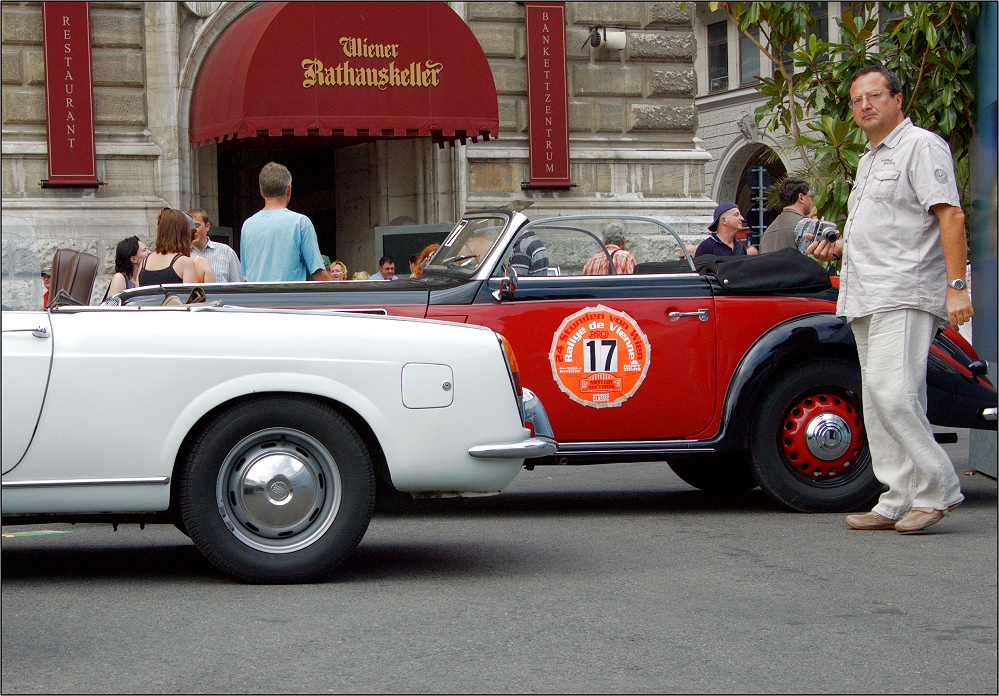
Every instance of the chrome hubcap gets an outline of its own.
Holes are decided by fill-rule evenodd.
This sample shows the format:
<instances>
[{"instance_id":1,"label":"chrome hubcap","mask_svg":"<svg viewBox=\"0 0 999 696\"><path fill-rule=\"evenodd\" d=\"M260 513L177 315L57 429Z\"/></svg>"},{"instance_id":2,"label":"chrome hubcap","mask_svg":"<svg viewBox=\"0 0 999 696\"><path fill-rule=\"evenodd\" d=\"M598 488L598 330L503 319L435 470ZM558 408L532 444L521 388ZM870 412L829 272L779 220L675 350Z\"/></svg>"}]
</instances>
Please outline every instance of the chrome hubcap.
<instances>
[{"instance_id":1,"label":"chrome hubcap","mask_svg":"<svg viewBox=\"0 0 999 696\"><path fill-rule=\"evenodd\" d=\"M257 432L245 438L233 448L220 469L217 484L219 511L227 527L243 543L258 550L273 553L289 553L306 547L322 536L335 519L341 500L341 479L335 460L322 444L305 433L290 429L276 428Z\"/></svg>"},{"instance_id":2,"label":"chrome hubcap","mask_svg":"<svg viewBox=\"0 0 999 696\"><path fill-rule=\"evenodd\" d=\"M825 413L815 417L807 424L805 432L805 440L807 448L815 457L824 461L831 461L841 457L850 449L852 436L848 423L837 414Z\"/></svg>"}]
</instances>

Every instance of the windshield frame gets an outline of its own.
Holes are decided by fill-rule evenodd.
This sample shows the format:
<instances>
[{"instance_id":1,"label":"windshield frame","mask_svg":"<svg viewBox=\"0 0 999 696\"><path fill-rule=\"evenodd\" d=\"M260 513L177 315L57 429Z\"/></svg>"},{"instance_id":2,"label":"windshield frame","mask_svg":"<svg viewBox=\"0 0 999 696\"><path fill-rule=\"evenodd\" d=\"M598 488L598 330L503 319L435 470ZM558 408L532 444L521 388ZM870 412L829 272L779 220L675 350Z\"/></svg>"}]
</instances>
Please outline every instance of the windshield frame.
<instances>
[{"instance_id":1,"label":"windshield frame","mask_svg":"<svg viewBox=\"0 0 999 696\"><path fill-rule=\"evenodd\" d=\"M463 215L438 249L424 266L424 277L433 276L471 280L483 280L489 278L508 245L512 230L518 229L529 221L521 213L502 210L477 210ZM449 266L441 263L470 223L488 219L502 220L503 224L501 229L489 250L483 257L479 265L473 269L466 269L459 266Z\"/></svg>"}]
</instances>

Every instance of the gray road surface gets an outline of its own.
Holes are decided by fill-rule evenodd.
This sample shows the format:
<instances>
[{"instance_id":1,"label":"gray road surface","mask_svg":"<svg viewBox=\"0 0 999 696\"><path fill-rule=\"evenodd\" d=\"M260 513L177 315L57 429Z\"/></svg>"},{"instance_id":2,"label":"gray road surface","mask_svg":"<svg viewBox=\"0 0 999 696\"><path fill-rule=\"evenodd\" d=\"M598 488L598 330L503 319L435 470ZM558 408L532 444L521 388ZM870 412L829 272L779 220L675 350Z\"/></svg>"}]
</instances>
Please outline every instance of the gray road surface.
<instances>
[{"instance_id":1,"label":"gray road surface","mask_svg":"<svg viewBox=\"0 0 999 696\"><path fill-rule=\"evenodd\" d=\"M526 470L502 496L484 499L422 503L411 510L379 515L339 581L322 585L263 587L235 585L212 571L185 537L172 528L95 525L2 528L2 691L6 693L115 692L552 692L997 693L997 482L979 475L966 476L967 438L950 447L968 501L925 535L851 531L837 514L800 515L780 510L758 490L728 502L691 489L660 464ZM58 536L6 536L41 529L72 531Z\"/></svg>"}]
</instances>

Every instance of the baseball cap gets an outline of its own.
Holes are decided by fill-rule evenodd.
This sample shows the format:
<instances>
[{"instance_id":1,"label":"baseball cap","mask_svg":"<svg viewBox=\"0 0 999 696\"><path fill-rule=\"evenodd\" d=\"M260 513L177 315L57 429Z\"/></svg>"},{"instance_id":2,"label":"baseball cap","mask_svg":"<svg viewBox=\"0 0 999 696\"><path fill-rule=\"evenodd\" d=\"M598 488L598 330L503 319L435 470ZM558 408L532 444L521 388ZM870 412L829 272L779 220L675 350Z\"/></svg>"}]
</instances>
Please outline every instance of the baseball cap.
<instances>
[{"instance_id":1,"label":"baseball cap","mask_svg":"<svg viewBox=\"0 0 999 696\"><path fill-rule=\"evenodd\" d=\"M738 207L734 202L723 202L716 207L714 213L714 220L708 228L712 232L716 231L719 219L727 211Z\"/></svg>"}]
</instances>

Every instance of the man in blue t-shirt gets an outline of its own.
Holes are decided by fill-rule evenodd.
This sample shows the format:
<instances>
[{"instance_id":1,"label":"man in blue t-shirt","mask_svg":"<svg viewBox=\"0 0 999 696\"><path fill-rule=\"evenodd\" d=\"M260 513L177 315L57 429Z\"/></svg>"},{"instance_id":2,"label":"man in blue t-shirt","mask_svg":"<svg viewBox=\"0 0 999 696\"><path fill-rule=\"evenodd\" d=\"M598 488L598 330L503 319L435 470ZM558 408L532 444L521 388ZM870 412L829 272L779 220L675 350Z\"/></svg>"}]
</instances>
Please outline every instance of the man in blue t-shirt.
<instances>
[{"instance_id":1,"label":"man in blue t-shirt","mask_svg":"<svg viewBox=\"0 0 999 696\"><path fill-rule=\"evenodd\" d=\"M289 210L292 178L290 171L281 164L270 162L263 167L259 176L259 189L264 201L263 208L243 223L240 238L240 255L243 275L249 281L275 282L311 280L331 280L321 257L315 228L307 216Z\"/></svg>"}]
</instances>

